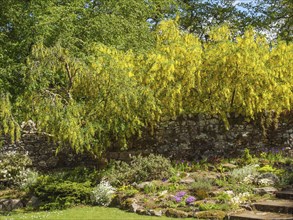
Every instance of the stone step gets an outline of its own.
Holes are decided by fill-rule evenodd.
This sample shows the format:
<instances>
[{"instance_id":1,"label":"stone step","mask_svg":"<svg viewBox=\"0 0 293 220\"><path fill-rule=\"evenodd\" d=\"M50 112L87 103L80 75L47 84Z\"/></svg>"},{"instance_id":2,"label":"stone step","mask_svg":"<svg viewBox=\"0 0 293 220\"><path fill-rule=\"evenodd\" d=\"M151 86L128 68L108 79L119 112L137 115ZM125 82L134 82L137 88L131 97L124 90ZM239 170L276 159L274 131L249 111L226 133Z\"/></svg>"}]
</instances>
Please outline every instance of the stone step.
<instances>
[{"instance_id":1,"label":"stone step","mask_svg":"<svg viewBox=\"0 0 293 220\"><path fill-rule=\"evenodd\" d=\"M257 211L270 212L280 213L293 214L293 200L283 200L279 199L277 200L269 200L261 202L254 203L254 207Z\"/></svg>"},{"instance_id":2,"label":"stone step","mask_svg":"<svg viewBox=\"0 0 293 220\"><path fill-rule=\"evenodd\" d=\"M281 214L269 212L250 211L246 211L244 212L232 214L229 216L227 216L227 219L230 220L293 220L293 215L287 214Z\"/></svg>"},{"instance_id":3,"label":"stone step","mask_svg":"<svg viewBox=\"0 0 293 220\"><path fill-rule=\"evenodd\" d=\"M293 190L283 190L285 191L280 191L276 192L276 196L277 198L286 199L293 200Z\"/></svg>"}]
</instances>

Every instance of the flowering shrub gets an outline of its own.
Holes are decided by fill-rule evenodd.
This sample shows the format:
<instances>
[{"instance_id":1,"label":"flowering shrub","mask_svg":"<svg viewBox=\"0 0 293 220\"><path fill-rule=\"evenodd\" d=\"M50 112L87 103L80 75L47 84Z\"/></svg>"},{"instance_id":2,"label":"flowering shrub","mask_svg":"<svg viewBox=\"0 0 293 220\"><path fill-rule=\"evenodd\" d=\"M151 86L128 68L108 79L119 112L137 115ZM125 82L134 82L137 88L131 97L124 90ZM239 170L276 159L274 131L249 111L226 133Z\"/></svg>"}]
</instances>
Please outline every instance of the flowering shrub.
<instances>
[{"instance_id":1,"label":"flowering shrub","mask_svg":"<svg viewBox=\"0 0 293 220\"><path fill-rule=\"evenodd\" d=\"M115 193L115 188L111 186L109 182L103 179L94 189L91 194L91 198L94 204L98 205L107 206L109 205L113 197L114 191Z\"/></svg>"},{"instance_id":2,"label":"flowering shrub","mask_svg":"<svg viewBox=\"0 0 293 220\"><path fill-rule=\"evenodd\" d=\"M22 189L28 189L34 185L37 181L39 175L38 172L28 169L27 169L20 171L20 172L17 179L18 179L18 181L17 185Z\"/></svg>"},{"instance_id":3,"label":"flowering shrub","mask_svg":"<svg viewBox=\"0 0 293 220\"><path fill-rule=\"evenodd\" d=\"M16 186L20 184L20 183L23 179L23 173L28 172L26 171L27 167L31 165L31 161L27 154L22 154L14 152L8 152L1 155L0 156L0 180L6 183L7 186Z\"/></svg>"}]
</instances>

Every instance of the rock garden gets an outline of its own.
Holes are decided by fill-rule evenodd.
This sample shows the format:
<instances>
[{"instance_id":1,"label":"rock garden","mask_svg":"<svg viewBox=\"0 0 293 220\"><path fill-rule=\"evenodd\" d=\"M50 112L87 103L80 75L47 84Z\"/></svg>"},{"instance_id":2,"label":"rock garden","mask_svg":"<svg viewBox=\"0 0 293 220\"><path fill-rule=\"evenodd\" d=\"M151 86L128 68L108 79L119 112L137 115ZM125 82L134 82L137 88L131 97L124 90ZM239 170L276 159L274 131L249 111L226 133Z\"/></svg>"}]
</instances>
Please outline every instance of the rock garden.
<instances>
[{"instance_id":1,"label":"rock garden","mask_svg":"<svg viewBox=\"0 0 293 220\"><path fill-rule=\"evenodd\" d=\"M0 162L0 177L1 181L0 200L1 215L5 216L10 215L11 211L16 209L24 211L57 210L83 205L90 206L103 206L118 207L123 210L137 213L141 215L163 216L181 218L216 219L223 219L233 213L243 210L253 210L252 204L258 201L262 201L274 198L274 194L279 190L285 187L292 187L293 181L293 159L277 152L263 152L257 155L251 155L250 150L245 150L243 156L238 158L220 159L213 161L172 161L162 156L151 154L145 157L139 156L132 157L129 163L121 161L112 161L103 169L96 169L92 167L78 167L70 169L57 170L48 172L39 172L30 167L30 159L25 155L15 153L1 155Z\"/></svg>"}]
</instances>

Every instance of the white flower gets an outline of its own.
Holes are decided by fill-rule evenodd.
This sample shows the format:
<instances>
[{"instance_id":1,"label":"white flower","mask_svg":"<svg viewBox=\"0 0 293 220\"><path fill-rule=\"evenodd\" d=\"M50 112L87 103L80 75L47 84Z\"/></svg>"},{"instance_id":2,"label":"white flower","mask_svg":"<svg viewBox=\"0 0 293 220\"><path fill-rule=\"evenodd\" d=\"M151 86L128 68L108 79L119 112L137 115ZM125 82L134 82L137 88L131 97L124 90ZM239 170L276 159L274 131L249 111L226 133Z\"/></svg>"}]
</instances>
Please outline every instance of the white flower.
<instances>
[{"instance_id":1,"label":"white flower","mask_svg":"<svg viewBox=\"0 0 293 220\"><path fill-rule=\"evenodd\" d=\"M229 191L225 191L226 194L230 196L234 196L234 192L231 190L227 190Z\"/></svg>"},{"instance_id":2,"label":"white flower","mask_svg":"<svg viewBox=\"0 0 293 220\"><path fill-rule=\"evenodd\" d=\"M243 179L243 183L248 184L250 184L254 182L254 176L253 175L249 175L247 176Z\"/></svg>"},{"instance_id":3,"label":"white flower","mask_svg":"<svg viewBox=\"0 0 293 220\"><path fill-rule=\"evenodd\" d=\"M112 199L113 195L115 192L115 188L111 186L109 182L103 179L102 180L97 186L96 186L92 192L91 198L94 203L98 205L108 206L110 203Z\"/></svg>"},{"instance_id":4,"label":"white flower","mask_svg":"<svg viewBox=\"0 0 293 220\"><path fill-rule=\"evenodd\" d=\"M233 205L238 205L245 202L249 198L250 194L251 193L245 192L243 193L241 193L231 198L230 203Z\"/></svg>"},{"instance_id":5,"label":"white flower","mask_svg":"<svg viewBox=\"0 0 293 220\"><path fill-rule=\"evenodd\" d=\"M271 179L265 178L258 180L258 183L259 185L268 186L274 185L274 183Z\"/></svg>"}]
</instances>

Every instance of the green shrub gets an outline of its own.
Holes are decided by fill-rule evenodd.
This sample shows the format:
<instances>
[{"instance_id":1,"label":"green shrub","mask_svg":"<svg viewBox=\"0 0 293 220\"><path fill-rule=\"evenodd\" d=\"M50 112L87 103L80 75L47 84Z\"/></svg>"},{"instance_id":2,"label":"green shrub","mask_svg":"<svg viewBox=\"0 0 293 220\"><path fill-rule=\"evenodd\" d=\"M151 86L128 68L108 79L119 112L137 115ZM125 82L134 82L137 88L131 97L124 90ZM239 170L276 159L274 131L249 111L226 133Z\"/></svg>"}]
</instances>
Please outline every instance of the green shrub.
<instances>
[{"instance_id":1,"label":"green shrub","mask_svg":"<svg viewBox=\"0 0 293 220\"><path fill-rule=\"evenodd\" d=\"M191 188L193 190L201 190L210 191L212 188L212 180L204 178L200 178L195 181L197 182L192 183Z\"/></svg>"},{"instance_id":2,"label":"green shrub","mask_svg":"<svg viewBox=\"0 0 293 220\"><path fill-rule=\"evenodd\" d=\"M173 175L167 180L172 183L177 183L182 179L176 174Z\"/></svg>"},{"instance_id":3,"label":"green shrub","mask_svg":"<svg viewBox=\"0 0 293 220\"><path fill-rule=\"evenodd\" d=\"M225 192L220 192L222 193L218 194L216 198L219 203L221 204L225 204L229 202L230 202L231 198L231 194L230 196L229 194Z\"/></svg>"},{"instance_id":4,"label":"green shrub","mask_svg":"<svg viewBox=\"0 0 293 220\"><path fill-rule=\"evenodd\" d=\"M201 200L209 197L209 191L202 189L196 189L198 190L194 190L196 191L194 192L197 198Z\"/></svg>"},{"instance_id":5,"label":"green shrub","mask_svg":"<svg viewBox=\"0 0 293 220\"><path fill-rule=\"evenodd\" d=\"M242 157L244 165L245 164L251 164L253 162L253 158L251 154L250 155L250 150L246 148L244 151L243 157Z\"/></svg>"},{"instance_id":6,"label":"green shrub","mask_svg":"<svg viewBox=\"0 0 293 220\"><path fill-rule=\"evenodd\" d=\"M157 186L153 183L149 183L151 184L146 184L143 188L143 190L145 194L149 194L157 192L158 190Z\"/></svg>"},{"instance_id":7,"label":"green shrub","mask_svg":"<svg viewBox=\"0 0 293 220\"><path fill-rule=\"evenodd\" d=\"M290 173L286 173L286 176L285 174L283 175L281 181L282 179L281 184L282 185L286 186L289 185L293 185L293 174L291 171Z\"/></svg>"},{"instance_id":8,"label":"green shrub","mask_svg":"<svg viewBox=\"0 0 293 220\"><path fill-rule=\"evenodd\" d=\"M264 166L259 168L258 171L261 173L273 173L277 175L282 175L285 171L286 170L280 169L275 168L270 165L266 165Z\"/></svg>"},{"instance_id":9,"label":"green shrub","mask_svg":"<svg viewBox=\"0 0 293 220\"><path fill-rule=\"evenodd\" d=\"M172 168L170 160L161 156L152 154L146 157L139 156L135 157L132 157L130 164L124 163L126 162L116 161L111 164L109 169L105 173L105 177L111 184L116 185L127 185L136 182L136 183L140 182L153 180L158 179L164 179L169 178L172 174Z\"/></svg>"},{"instance_id":10,"label":"green shrub","mask_svg":"<svg viewBox=\"0 0 293 220\"><path fill-rule=\"evenodd\" d=\"M51 176L40 176L35 184L31 188L31 193L40 199L41 203L40 210L46 210L61 209L69 207L78 204L91 204L90 195L92 190L91 185L89 181L82 183L67 181L68 180L63 181L59 179L55 178Z\"/></svg>"},{"instance_id":11,"label":"green shrub","mask_svg":"<svg viewBox=\"0 0 293 220\"><path fill-rule=\"evenodd\" d=\"M125 195L127 197L132 197L138 193L139 193L139 190L138 190L132 186L131 185L127 185L125 186L121 186L121 187L117 189L118 193Z\"/></svg>"},{"instance_id":12,"label":"green shrub","mask_svg":"<svg viewBox=\"0 0 293 220\"><path fill-rule=\"evenodd\" d=\"M68 180L66 181L76 182L80 183L88 181L92 183L92 185L96 185L99 181L101 179L100 174L97 170L89 168L83 167L76 167L72 169L63 170L58 172L52 173L50 175L55 178L64 181Z\"/></svg>"},{"instance_id":13,"label":"green shrub","mask_svg":"<svg viewBox=\"0 0 293 220\"><path fill-rule=\"evenodd\" d=\"M225 211L230 210L230 206L227 204L223 204L207 203L201 203L199 206L199 210L201 211L216 210L221 210Z\"/></svg>"}]
</instances>

